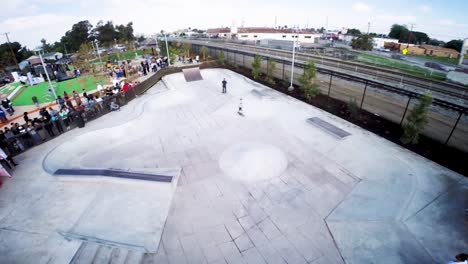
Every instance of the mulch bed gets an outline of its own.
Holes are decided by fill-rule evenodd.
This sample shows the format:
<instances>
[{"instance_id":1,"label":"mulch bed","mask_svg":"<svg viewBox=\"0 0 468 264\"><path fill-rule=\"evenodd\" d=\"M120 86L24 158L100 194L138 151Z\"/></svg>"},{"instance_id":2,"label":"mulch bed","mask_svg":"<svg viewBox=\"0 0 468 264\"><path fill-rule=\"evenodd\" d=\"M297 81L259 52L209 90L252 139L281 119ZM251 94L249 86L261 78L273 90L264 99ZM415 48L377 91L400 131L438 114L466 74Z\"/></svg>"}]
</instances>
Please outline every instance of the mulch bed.
<instances>
[{"instance_id":1,"label":"mulch bed","mask_svg":"<svg viewBox=\"0 0 468 264\"><path fill-rule=\"evenodd\" d=\"M300 89L296 89L292 92L288 92L289 83L282 80L275 80L275 84L268 83L264 74L256 81L276 90L319 108L359 126L382 137L446 167L468 177L468 167L466 163L468 160L468 153L443 144L421 134L417 144L404 144L400 142L403 130L400 125L364 110L353 108L347 103L321 94L311 100L307 100ZM228 65L219 66L219 67L226 68L254 80L250 69Z\"/></svg>"}]
</instances>

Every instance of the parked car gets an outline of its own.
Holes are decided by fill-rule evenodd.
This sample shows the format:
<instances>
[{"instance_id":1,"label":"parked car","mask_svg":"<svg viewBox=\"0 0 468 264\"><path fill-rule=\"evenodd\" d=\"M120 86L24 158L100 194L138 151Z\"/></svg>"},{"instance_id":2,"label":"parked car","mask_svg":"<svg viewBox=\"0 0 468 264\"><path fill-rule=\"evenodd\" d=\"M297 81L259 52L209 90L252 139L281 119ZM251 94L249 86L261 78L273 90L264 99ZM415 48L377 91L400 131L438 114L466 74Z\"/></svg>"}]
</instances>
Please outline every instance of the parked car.
<instances>
[{"instance_id":1,"label":"parked car","mask_svg":"<svg viewBox=\"0 0 468 264\"><path fill-rule=\"evenodd\" d=\"M444 71L446 70L444 66L438 63L432 62L426 62L424 65L427 67L435 69Z\"/></svg>"}]
</instances>

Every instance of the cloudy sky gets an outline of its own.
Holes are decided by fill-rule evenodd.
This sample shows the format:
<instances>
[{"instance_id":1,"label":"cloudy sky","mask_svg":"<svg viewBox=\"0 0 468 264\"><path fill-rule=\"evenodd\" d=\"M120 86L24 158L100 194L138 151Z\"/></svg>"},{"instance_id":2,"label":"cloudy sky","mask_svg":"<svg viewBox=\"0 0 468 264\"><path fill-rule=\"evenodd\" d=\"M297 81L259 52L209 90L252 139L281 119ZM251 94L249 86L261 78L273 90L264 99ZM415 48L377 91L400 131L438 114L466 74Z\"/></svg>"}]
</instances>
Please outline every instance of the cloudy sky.
<instances>
[{"instance_id":1,"label":"cloudy sky","mask_svg":"<svg viewBox=\"0 0 468 264\"><path fill-rule=\"evenodd\" d=\"M370 32L387 33L392 23L414 24L414 30L428 33L430 37L445 40L464 38L468 37L468 0L394 0L390 1L372 0L353 1L347 0L254 0L146 0L3 0L2 5L2 16L0 20L0 33L9 32L11 41L18 41L30 48L38 46L42 37L49 42L55 42L75 23L81 20L88 20L94 25L100 20L111 20L119 24L133 21L136 33L152 34L161 30L174 30L187 27L202 28L237 25L254 26L274 26L276 16L277 25L320 27L325 26L328 17L328 28L356 27L363 31L367 31L367 25L370 21Z\"/></svg>"}]
</instances>

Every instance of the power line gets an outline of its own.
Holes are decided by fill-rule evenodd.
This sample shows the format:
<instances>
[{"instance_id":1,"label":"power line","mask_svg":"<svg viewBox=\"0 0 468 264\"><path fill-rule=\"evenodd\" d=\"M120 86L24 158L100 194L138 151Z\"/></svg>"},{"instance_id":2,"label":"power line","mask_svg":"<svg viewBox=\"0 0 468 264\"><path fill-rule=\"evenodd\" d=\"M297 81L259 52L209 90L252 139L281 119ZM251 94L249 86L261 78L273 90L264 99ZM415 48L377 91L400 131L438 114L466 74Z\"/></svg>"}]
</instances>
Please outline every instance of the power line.
<instances>
[{"instance_id":1,"label":"power line","mask_svg":"<svg viewBox=\"0 0 468 264\"><path fill-rule=\"evenodd\" d=\"M9 48L14 61L16 65L18 70L20 70L20 68L16 58L15 53L14 53L12 48L11 45L8 34L9 34L9 32L5 32L4 35L6 36Z\"/></svg>"}]
</instances>

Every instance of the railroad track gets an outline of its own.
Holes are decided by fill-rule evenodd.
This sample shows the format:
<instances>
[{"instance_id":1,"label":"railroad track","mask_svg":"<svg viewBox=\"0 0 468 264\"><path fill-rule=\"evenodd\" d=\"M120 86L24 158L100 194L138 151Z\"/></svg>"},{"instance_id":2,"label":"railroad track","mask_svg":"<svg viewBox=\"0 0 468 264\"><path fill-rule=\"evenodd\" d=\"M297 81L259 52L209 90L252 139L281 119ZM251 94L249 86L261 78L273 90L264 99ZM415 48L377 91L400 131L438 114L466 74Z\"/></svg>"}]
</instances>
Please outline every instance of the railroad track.
<instances>
[{"instance_id":1,"label":"railroad track","mask_svg":"<svg viewBox=\"0 0 468 264\"><path fill-rule=\"evenodd\" d=\"M390 82L394 85L404 89L421 91L428 90L454 98L454 99L468 101L468 88L461 85L445 82L431 80L406 74L392 70L334 58L299 52L296 52L296 59L304 61L311 60L315 62L318 68L322 66L343 70L351 73L355 73L368 76L374 80L385 82ZM223 48L240 49L257 53L264 55L274 56L285 59L292 58L291 51L254 46L229 43L216 43L204 41L192 40L183 40L177 39L177 41L183 41L201 45Z\"/></svg>"}]
</instances>

